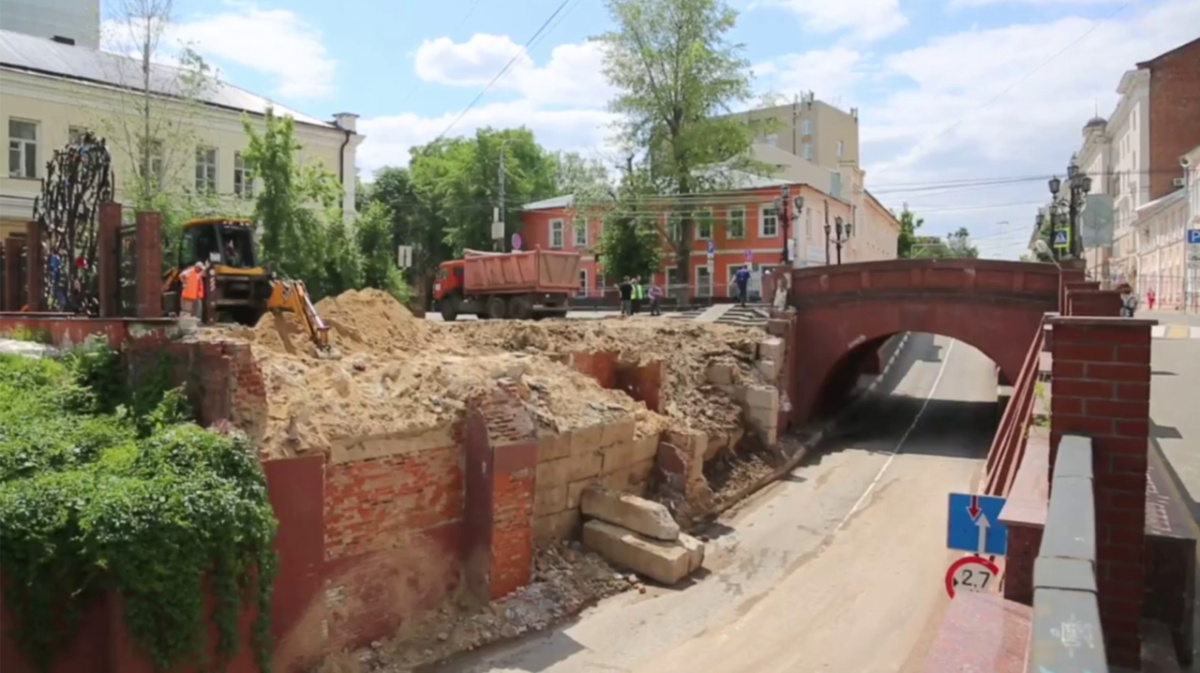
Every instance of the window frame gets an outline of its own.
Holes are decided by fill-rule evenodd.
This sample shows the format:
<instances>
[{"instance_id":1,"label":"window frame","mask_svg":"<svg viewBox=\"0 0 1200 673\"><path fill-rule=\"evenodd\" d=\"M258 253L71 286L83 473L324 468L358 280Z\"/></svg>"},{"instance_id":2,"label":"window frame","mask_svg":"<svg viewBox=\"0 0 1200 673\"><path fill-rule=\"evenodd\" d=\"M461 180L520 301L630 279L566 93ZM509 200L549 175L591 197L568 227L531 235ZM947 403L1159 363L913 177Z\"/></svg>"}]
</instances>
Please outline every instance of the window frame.
<instances>
[{"instance_id":1,"label":"window frame","mask_svg":"<svg viewBox=\"0 0 1200 673\"><path fill-rule=\"evenodd\" d=\"M573 224L573 239L574 247L578 249L586 249L588 246L588 224L585 218L577 218ZM583 239L580 243L580 234L583 233Z\"/></svg>"},{"instance_id":2,"label":"window frame","mask_svg":"<svg viewBox=\"0 0 1200 673\"><path fill-rule=\"evenodd\" d=\"M565 244L565 224L562 218L549 219L548 225L549 233L549 247L552 249L563 249ZM556 233L558 240L556 245L555 241Z\"/></svg>"},{"instance_id":3,"label":"window frame","mask_svg":"<svg viewBox=\"0 0 1200 673\"><path fill-rule=\"evenodd\" d=\"M759 210L759 238L768 238L772 239L779 236L779 214L773 204L761 204ZM766 234L766 220L768 216L768 211L772 211L770 215L774 222L773 226L774 230L771 234Z\"/></svg>"},{"instance_id":4,"label":"window frame","mask_svg":"<svg viewBox=\"0 0 1200 673\"><path fill-rule=\"evenodd\" d=\"M579 268L579 274L580 274L576 297L585 298L588 296L589 292L590 284L589 274L587 268Z\"/></svg>"},{"instance_id":5,"label":"window frame","mask_svg":"<svg viewBox=\"0 0 1200 673\"><path fill-rule=\"evenodd\" d=\"M700 264L695 267L695 297L712 297L714 289L713 278L715 274L715 264L713 272L709 272L707 264ZM702 288L700 280L702 270L707 278L707 286Z\"/></svg>"},{"instance_id":6,"label":"window frame","mask_svg":"<svg viewBox=\"0 0 1200 673\"><path fill-rule=\"evenodd\" d=\"M733 240L744 240L746 237L746 221L747 215L745 206L730 207L726 213L726 239ZM734 235L732 224L735 220L734 213L740 214L740 234Z\"/></svg>"},{"instance_id":7,"label":"window frame","mask_svg":"<svg viewBox=\"0 0 1200 673\"><path fill-rule=\"evenodd\" d=\"M15 179L38 179L40 127L40 122L26 118L16 117L8 117L8 160L9 166L8 177ZM33 138L16 137L13 132L13 123L27 124L33 127ZM19 153L18 164L14 172L13 153L14 149Z\"/></svg>"},{"instance_id":8,"label":"window frame","mask_svg":"<svg viewBox=\"0 0 1200 673\"><path fill-rule=\"evenodd\" d=\"M241 151L234 151L233 178L233 183L235 196L245 199L250 199L254 198L255 186L253 172L246 166L244 155Z\"/></svg>"},{"instance_id":9,"label":"window frame","mask_svg":"<svg viewBox=\"0 0 1200 673\"><path fill-rule=\"evenodd\" d=\"M695 225L696 225L694 235L696 241L706 241L713 240L715 228L715 216L713 207L706 207L698 210ZM701 236L701 222L706 222L708 226L708 236Z\"/></svg>"},{"instance_id":10,"label":"window frame","mask_svg":"<svg viewBox=\"0 0 1200 673\"><path fill-rule=\"evenodd\" d=\"M213 194L217 193L219 166L218 152L217 148L209 146L197 146L194 154L195 164L195 191L199 194ZM211 158L211 163L207 161L201 162L202 154L206 160ZM203 168L204 176L200 175Z\"/></svg>"}]
</instances>

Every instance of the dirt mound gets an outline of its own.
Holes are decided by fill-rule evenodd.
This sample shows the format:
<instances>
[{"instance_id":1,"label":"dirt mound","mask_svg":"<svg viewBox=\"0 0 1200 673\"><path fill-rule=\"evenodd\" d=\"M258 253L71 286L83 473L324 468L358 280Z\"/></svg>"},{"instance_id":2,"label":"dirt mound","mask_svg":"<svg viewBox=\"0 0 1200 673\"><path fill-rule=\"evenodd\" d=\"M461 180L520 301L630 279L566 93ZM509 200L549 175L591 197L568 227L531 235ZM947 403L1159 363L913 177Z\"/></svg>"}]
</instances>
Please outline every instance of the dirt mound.
<instances>
[{"instance_id":1,"label":"dirt mound","mask_svg":"<svg viewBox=\"0 0 1200 673\"><path fill-rule=\"evenodd\" d=\"M344 354L364 353L379 354L417 351L426 344L430 336L428 323L413 316L411 312L389 294L377 289L352 290L335 297L328 297L315 304L316 312L329 328L329 343ZM252 330L226 329L226 335L250 340L258 346L279 353L308 356L315 355L314 347L298 316L290 313L264 315Z\"/></svg>"},{"instance_id":2,"label":"dirt mound","mask_svg":"<svg viewBox=\"0 0 1200 673\"><path fill-rule=\"evenodd\" d=\"M433 331L447 334L445 338L436 338L437 347L453 352L476 353L492 351L529 352L545 354L606 351L617 352L621 360L637 362L663 359L666 369L662 390L662 413L678 424L707 431L726 431L738 425L741 412L740 405L706 381L709 362L720 361L736 364L744 381L761 383L761 374L752 366L756 345L766 337L761 330L659 319L626 319L622 320L587 320L544 322L481 322L445 325Z\"/></svg>"}]
</instances>

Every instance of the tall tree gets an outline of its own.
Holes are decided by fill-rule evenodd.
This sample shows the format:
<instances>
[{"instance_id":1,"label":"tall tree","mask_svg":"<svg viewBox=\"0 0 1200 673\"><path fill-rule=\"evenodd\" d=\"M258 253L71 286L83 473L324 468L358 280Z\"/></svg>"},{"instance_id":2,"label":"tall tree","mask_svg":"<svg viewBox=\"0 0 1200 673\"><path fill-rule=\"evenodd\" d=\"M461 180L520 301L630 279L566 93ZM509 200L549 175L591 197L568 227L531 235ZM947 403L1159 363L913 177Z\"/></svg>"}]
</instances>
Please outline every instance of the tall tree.
<instances>
[{"instance_id":1,"label":"tall tree","mask_svg":"<svg viewBox=\"0 0 1200 673\"><path fill-rule=\"evenodd\" d=\"M905 206L898 217L900 224L900 232L897 241L897 258L913 258L913 250L918 231L924 223L924 219L918 217Z\"/></svg>"},{"instance_id":2,"label":"tall tree","mask_svg":"<svg viewBox=\"0 0 1200 673\"><path fill-rule=\"evenodd\" d=\"M661 236L654 217L645 217L644 198L651 193L648 175L627 169L618 189L610 192L608 202L603 209L603 221L598 258L608 278L617 279L628 277L650 278L660 270L662 262Z\"/></svg>"},{"instance_id":3,"label":"tall tree","mask_svg":"<svg viewBox=\"0 0 1200 673\"><path fill-rule=\"evenodd\" d=\"M969 230L965 227L962 227L946 237L946 244L952 258L978 258L978 250L975 246L971 244Z\"/></svg>"},{"instance_id":4,"label":"tall tree","mask_svg":"<svg viewBox=\"0 0 1200 673\"><path fill-rule=\"evenodd\" d=\"M729 112L731 104L747 99L751 93L748 62L740 56L744 46L731 42L727 34L735 25L737 13L721 0L608 0L608 9L617 29L595 38L604 46L604 74L620 92L609 108L622 116L622 141L644 150L654 191L675 196L678 203L687 204L691 195L729 183L728 172L715 170L718 166L732 167L746 160L753 134L750 126L722 114ZM695 215L687 205L680 207L680 224L668 237L682 280L687 281Z\"/></svg>"}]
</instances>

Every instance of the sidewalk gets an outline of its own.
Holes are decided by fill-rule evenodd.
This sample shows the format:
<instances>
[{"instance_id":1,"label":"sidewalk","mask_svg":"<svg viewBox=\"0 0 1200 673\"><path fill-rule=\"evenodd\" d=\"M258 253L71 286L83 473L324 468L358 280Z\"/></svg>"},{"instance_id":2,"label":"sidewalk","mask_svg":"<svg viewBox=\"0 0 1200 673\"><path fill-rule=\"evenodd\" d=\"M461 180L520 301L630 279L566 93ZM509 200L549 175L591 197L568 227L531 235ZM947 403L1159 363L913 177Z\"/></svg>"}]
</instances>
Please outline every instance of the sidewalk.
<instances>
[{"instance_id":1,"label":"sidewalk","mask_svg":"<svg viewBox=\"0 0 1200 673\"><path fill-rule=\"evenodd\" d=\"M1151 329L1153 338L1174 340L1183 339L1200 339L1200 314L1169 311L1157 311L1139 310L1135 317L1141 319L1150 319L1157 320L1160 324Z\"/></svg>"}]
</instances>

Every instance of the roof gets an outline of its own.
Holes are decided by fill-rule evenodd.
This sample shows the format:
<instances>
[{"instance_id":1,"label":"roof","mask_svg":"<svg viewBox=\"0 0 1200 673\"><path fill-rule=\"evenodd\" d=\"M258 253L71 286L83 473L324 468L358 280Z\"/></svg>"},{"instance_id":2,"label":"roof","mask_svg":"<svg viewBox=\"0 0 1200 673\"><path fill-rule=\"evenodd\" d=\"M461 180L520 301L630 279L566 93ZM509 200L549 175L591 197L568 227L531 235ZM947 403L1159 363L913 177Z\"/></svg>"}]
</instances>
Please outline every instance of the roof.
<instances>
[{"instance_id":1,"label":"roof","mask_svg":"<svg viewBox=\"0 0 1200 673\"><path fill-rule=\"evenodd\" d=\"M1184 44L1160 54L1149 60L1137 63L1137 67L1140 69L1148 68L1154 65L1158 61L1166 57L1174 55L1179 52L1195 46L1200 46L1200 38L1196 38Z\"/></svg>"},{"instance_id":2,"label":"roof","mask_svg":"<svg viewBox=\"0 0 1200 673\"><path fill-rule=\"evenodd\" d=\"M574 203L574 198L573 194L566 194L526 204L521 208L526 211L547 210L570 208Z\"/></svg>"},{"instance_id":3,"label":"roof","mask_svg":"<svg viewBox=\"0 0 1200 673\"><path fill-rule=\"evenodd\" d=\"M142 75L139 60L82 46L62 44L49 39L0 29L0 66L39 75L62 78L125 89L140 89ZM264 115L268 107L273 107L277 115L292 117L296 122L328 128L337 128L334 124L273 103L267 99L225 82L216 80L198 96L202 102L213 106ZM182 92L179 86L180 68L153 63L151 67L150 87L153 92L164 96L181 97Z\"/></svg>"},{"instance_id":4,"label":"roof","mask_svg":"<svg viewBox=\"0 0 1200 673\"><path fill-rule=\"evenodd\" d=\"M1183 189L1176 189L1170 193L1147 203L1137 208L1135 214L1138 220L1155 216L1178 202L1185 201L1187 194L1187 190Z\"/></svg>"}]
</instances>

